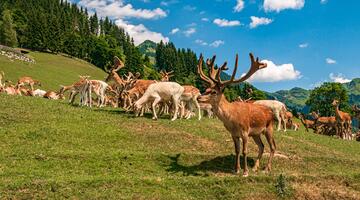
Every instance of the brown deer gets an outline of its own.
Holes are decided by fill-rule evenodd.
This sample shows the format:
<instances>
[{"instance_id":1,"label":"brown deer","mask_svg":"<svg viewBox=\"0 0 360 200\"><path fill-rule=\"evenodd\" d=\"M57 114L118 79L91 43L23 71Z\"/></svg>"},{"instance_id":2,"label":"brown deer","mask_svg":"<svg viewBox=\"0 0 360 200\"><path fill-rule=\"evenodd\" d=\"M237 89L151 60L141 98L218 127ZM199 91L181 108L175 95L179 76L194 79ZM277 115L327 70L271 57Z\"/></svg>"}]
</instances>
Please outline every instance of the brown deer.
<instances>
[{"instance_id":1,"label":"brown deer","mask_svg":"<svg viewBox=\"0 0 360 200\"><path fill-rule=\"evenodd\" d=\"M343 140L346 135L348 135L345 133L349 133L351 130L351 125L352 121L351 116L350 114L339 110L339 106L340 102L338 100L334 99L332 103L333 108L334 106L335 112L335 116L337 121L340 126L340 135Z\"/></svg>"},{"instance_id":2,"label":"brown deer","mask_svg":"<svg viewBox=\"0 0 360 200\"><path fill-rule=\"evenodd\" d=\"M313 112L310 114L314 117L315 123L315 127L316 131L314 132L319 133L320 129L323 129L322 133L321 131L320 133L324 134L331 135L330 130L333 129L335 130L335 134L338 135L339 135L339 130L337 122L335 117L320 117L318 113L314 112Z\"/></svg>"},{"instance_id":3,"label":"brown deer","mask_svg":"<svg viewBox=\"0 0 360 200\"><path fill-rule=\"evenodd\" d=\"M31 91L34 91L34 85L36 85L41 86L41 85L40 81L36 80L35 80L31 77L26 76L24 77L19 78L18 83L16 83L20 86L19 87L26 85L29 85L31 89Z\"/></svg>"},{"instance_id":4,"label":"brown deer","mask_svg":"<svg viewBox=\"0 0 360 200\"><path fill-rule=\"evenodd\" d=\"M309 132L308 128L309 129L313 129L314 131L316 130L315 127L315 121L306 119L303 113L300 113L298 114L301 121L305 128L306 132Z\"/></svg>"},{"instance_id":5,"label":"brown deer","mask_svg":"<svg viewBox=\"0 0 360 200\"><path fill-rule=\"evenodd\" d=\"M173 73L174 71L167 72L162 70L160 71L161 77L161 81L165 81L164 82L171 80L169 79L174 76Z\"/></svg>"},{"instance_id":6,"label":"brown deer","mask_svg":"<svg viewBox=\"0 0 360 200\"><path fill-rule=\"evenodd\" d=\"M235 148L236 157L235 168L235 173L239 173L240 167L240 137L242 141L242 153L244 157L244 166L243 175L244 177L248 176L247 157L248 145L249 137L252 137L259 149L258 156L254 166L253 171L257 171L262 156L264 151L264 146L260 136L264 133L270 146L270 156L266 168L267 172L271 170L271 163L276 149L275 142L273 135L273 130L274 116L271 110L263 105L259 105L243 102L234 102L230 103L225 97L223 93L224 89L227 85L239 83L243 82L252 76L257 71L268 66L264 63L260 62L258 58L255 60L253 55L250 53L251 66L247 74L236 80L235 77L238 65L238 55L236 55L235 66L230 80L222 81L220 75L223 70L227 70L227 65L226 61L218 70L214 69L215 56L210 60L208 59L206 63L210 70L210 76L205 75L202 68L203 60L202 55L200 56L198 66L198 73L201 79L209 85L204 94L199 97L199 103L210 103L216 116L222 121L226 129L231 133Z\"/></svg>"}]
</instances>

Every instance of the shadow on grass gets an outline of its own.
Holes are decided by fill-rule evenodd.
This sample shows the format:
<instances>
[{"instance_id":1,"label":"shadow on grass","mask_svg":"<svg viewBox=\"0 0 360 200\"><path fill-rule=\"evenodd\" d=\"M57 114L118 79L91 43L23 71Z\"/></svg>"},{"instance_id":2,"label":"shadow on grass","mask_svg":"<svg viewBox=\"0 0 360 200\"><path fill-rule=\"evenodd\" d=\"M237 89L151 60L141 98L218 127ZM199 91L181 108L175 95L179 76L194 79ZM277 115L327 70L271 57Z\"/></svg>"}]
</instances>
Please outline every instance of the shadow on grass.
<instances>
[{"instance_id":1,"label":"shadow on grass","mask_svg":"<svg viewBox=\"0 0 360 200\"><path fill-rule=\"evenodd\" d=\"M233 173L234 171L235 159L235 155L219 156L212 159L203 161L199 164L190 166L186 166L179 163L179 159L181 155L182 154L178 154L174 156L168 156L168 157L171 161L171 162L167 171L171 172L176 173L182 172L184 176L208 176L208 172L213 173ZM248 157L247 159L247 163L249 168L253 167L255 163L254 159ZM240 160L241 168L242 170L244 167L244 160L242 156L241 156Z\"/></svg>"}]
</instances>

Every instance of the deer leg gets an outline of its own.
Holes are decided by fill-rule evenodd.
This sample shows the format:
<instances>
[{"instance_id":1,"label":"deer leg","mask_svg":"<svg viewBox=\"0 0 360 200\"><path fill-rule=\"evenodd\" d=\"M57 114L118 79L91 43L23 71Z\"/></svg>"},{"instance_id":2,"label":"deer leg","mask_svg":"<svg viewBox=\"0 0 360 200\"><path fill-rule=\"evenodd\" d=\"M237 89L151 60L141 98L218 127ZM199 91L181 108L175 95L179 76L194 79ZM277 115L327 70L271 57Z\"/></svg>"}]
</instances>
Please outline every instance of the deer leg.
<instances>
[{"instance_id":1,"label":"deer leg","mask_svg":"<svg viewBox=\"0 0 360 200\"><path fill-rule=\"evenodd\" d=\"M177 119L178 110L179 106L178 102L179 100L179 96L175 96L171 97L173 98L173 105L175 109L173 118L170 120L173 121Z\"/></svg>"},{"instance_id":2,"label":"deer leg","mask_svg":"<svg viewBox=\"0 0 360 200\"><path fill-rule=\"evenodd\" d=\"M242 148L242 152L244 160L244 164L243 177L247 177L248 175L247 159L247 154L248 142L248 138L249 137L246 136L242 137L242 144L243 144ZM247 132L246 135L248 135Z\"/></svg>"},{"instance_id":3,"label":"deer leg","mask_svg":"<svg viewBox=\"0 0 360 200\"><path fill-rule=\"evenodd\" d=\"M275 141L273 137L273 130L272 126L269 126L266 131L265 135L268 143L269 143L270 149L270 154L269 159L267 165L265 169L265 171L271 171L272 160L275 153L276 148Z\"/></svg>"},{"instance_id":4,"label":"deer leg","mask_svg":"<svg viewBox=\"0 0 360 200\"><path fill-rule=\"evenodd\" d=\"M233 142L234 142L235 152L236 153L235 158L235 172L237 175L240 171L240 138L236 136L232 136Z\"/></svg>"},{"instance_id":5,"label":"deer leg","mask_svg":"<svg viewBox=\"0 0 360 200\"><path fill-rule=\"evenodd\" d=\"M277 127L277 131L280 131L281 129L281 121L280 114L278 111L274 113L275 115L276 120L277 118L278 123Z\"/></svg>"},{"instance_id":6,"label":"deer leg","mask_svg":"<svg viewBox=\"0 0 360 200\"><path fill-rule=\"evenodd\" d=\"M197 109L198 113L198 120L201 120L201 109L199 104L197 100L196 99L195 97L193 100L193 101Z\"/></svg>"},{"instance_id":7,"label":"deer leg","mask_svg":"<svg viewBox=\"0 0 360 200\"><path fill-rule=\"evenodd\" d=\"M287 130L287 126L286 128L287 121L286 118L283 111L282 113L281 111L280 116L283 123L284 128L284 132L288 131Z\"/></svg>"},{"instance_id":8,"label":"deer leg","mask_svg":"<svg viewBox=\"0 0 360 200\"><path fill-rule=\"evenodd\" d=\"M153 119L156 120L158 119L156 112L156 105L161 101L161 97L159 95L157 98L156 96L152 104Z\"/></svg>"},{"instance_id":9,"label":"deer leg","mask_svg":"<svg viewBox=\"0 0 360 200\"><path fill-rule=\"evenodd\" d=\"M256 172L260 164L260 160L262 157L264 150L264 145L261 139L261 138L260 134L259 136L254 136L253 139L258 146L259 152L258 151L258 156L254 166L252 170L255 172Z\"/></svg>"},{"instance_id":10,"label":"deer leg","mask_svg":"<svg viewBox=\"0 0 360 200\"><path fill-rule=\"evenodd\" d=\"M186 104L188 108L186 119L190 119L192 111L192 102L188 101L187 100Z\"/></svg>"}]
</instances>

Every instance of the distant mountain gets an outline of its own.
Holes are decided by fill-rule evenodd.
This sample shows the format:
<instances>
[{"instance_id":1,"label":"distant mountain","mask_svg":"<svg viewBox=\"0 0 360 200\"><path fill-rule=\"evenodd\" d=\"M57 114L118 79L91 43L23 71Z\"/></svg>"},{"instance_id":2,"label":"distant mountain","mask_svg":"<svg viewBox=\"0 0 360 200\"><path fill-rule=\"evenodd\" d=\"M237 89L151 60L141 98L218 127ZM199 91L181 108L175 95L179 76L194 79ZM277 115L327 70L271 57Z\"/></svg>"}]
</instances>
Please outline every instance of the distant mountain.
<instances>
[{"instance_id":1,"label":"distant mountain","mask_svg":"<svg viewBox=\"0 0 360 200\"><path fill-rule=\"evenodd\" d=\"M307 90L302 88L296 87L295 88L288 90L282 90L272 93L267 93L269 99L276 99L283 102L291 109L293 109L299 111L306 112L308 109L306 105L305 104L306 100L310 97L311 90ZM348 91L351 105L356 104L360 104L360 78L356 78L351 81L351 82L343 84L344 88Z\"/></svg>"},{"instance_id":2,"label":"distant mountain","mask_svg":"<svg viewBox=\"0 0 360 200\"><path fill-rule=\"evenodd\" d=\"M283 102L287 105L287 107L293 110L302 111L306 111L307 109L305 103L308 98L309 98L311 90L307 90L302 88L296 87L289 90L282 90L272 93L267 93L269 99L276 99Z\"/></svg>"},{"instance_id":3,"label":"distant mountain","mask_svg":"<svg viewBox=\"0 0 360 200\"><path fill-rule=\"evenodd\" d=\"M156 51L157 44L155 42L148 40L147 40L142 43L138 45L138 48L140 52L144 55L146 55L151 59L149 60L153 63L155 63L155 59Z\"/></svg>"},{"instance_id":4,"label":"distant mountain","mask_svg":"<svg viewBox=\"0 0 360 200\"><path fill-rule=\"evenodd\" d=\"M349 91L350 103L351 104L360 104L360 78L355 78L357 79L353 79L351 82L343 84L345 88Z\"/></svg>"}]
</instances>

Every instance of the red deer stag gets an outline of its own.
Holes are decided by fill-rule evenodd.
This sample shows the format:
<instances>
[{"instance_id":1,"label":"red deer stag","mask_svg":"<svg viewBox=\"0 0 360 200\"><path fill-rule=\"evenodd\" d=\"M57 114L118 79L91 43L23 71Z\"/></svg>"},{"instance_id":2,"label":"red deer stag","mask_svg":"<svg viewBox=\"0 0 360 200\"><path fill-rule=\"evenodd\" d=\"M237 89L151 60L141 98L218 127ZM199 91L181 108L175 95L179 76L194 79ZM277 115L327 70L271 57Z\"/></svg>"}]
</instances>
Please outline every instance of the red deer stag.
<instances>
[{"instance_id":1,"label":"red deer stag","mask_svg":"<svg viewBox=\"0 0 360 200\"><path fill-rule=\"evenodd\" d=\"M257 71L268 66L264 63L260 62L258 58L255 60L253 55L250 53L251 66L247 74L236 80L235 77L238 65L238 55L236 55L235 67L230 80L222 81L220 75L223 70L227 70L227 65L226 61L218 70L214 70L215 55L210 62L209 58L206 63L208 65L210 72L210 76L206 76L202 69L203 59L202 55L200 56L198 66L198 73L203 81L209 84L209 88L199 97L199 103L210 103L216 116L222 121L226 129L231 133L235 148L236 157L235 168L235 173L239 173L240 169L240 137L242 141L242 153L244 157L244 166L243 175L244 177L248 176L247 157L248 145L249 137L252 137L259 149L258 156L254 166L253 171L257 171L264 151L264 145L261 139L261 134L265 134L267 140L270 146L270 156L265 170L270 171L273 157L276 149L275 142L273 135L273 130L274 116L271 110L265 106L243 102L231 102L227 101L223 93L224 89L227 85L239 83L243 82L252 76Z\"/></svg>"}]
</instances>

